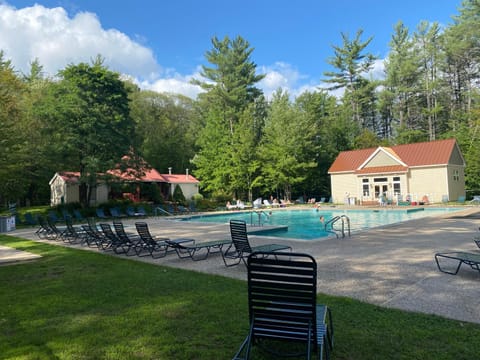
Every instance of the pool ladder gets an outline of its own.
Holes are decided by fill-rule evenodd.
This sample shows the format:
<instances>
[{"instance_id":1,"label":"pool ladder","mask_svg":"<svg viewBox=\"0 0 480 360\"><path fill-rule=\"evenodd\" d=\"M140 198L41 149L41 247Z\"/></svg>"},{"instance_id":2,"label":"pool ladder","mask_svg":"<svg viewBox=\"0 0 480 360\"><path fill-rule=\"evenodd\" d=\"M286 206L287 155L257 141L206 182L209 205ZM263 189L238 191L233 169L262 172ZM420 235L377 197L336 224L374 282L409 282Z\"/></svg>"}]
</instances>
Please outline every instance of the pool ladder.
<instances>
[{"instance_id":1,"label":"pool ladder","mask_svg":"<svg viewBox=\"0 0 480 360\"><path fill-rule=\"evenodd\" d=\"M343 239L346 236L345 231L347 231L349 237L351 236L350 227L350 220L348 216L344 215L339 215L341 216L336 216L329 220L325 222L324 229L325 227L325 231L335 234L338 239L339 237L339 233L341 234ZM336 229L335 225L339 222L341 223L341 227Z\"/></svg>"},{"instance_id":2,"label":"pool ladder","mask_svg":"<svg viewBox=\"0 0 480 360\"><path fill-rule=\"evenodd\" d=\"M271 218L270 217L270 215L266 213L262 210L258 210L260 211L253 211L250 213L251 217L251 221L250 221L252 226L263 226L262 219L262 215L266 216L267 219ZM253 215L254 213L258 215L258 225L254 223L253 219Z\"/></svg>"}]
</instances>

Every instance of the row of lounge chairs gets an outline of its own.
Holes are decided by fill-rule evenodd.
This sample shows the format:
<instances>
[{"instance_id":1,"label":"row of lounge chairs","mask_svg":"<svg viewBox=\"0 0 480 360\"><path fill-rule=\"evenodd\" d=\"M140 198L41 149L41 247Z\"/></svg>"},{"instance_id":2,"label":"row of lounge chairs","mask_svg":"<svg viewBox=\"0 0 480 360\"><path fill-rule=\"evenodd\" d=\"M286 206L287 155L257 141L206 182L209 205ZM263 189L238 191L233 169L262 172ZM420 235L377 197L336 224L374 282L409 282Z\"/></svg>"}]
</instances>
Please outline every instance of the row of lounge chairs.
<instances>
[{"instance_id":1,"label":"row of lounge chairs","mask_svg":"<svg viewBox=\"0 0 480 360\"><path fill-rule=\"evenodd\" d=\"M476 250L470 251L454 251L440 252L435 254L435 260L439 271L449 274L453 275L457 275L463 263L468 266L474 270L477 270L480 274L480 251ZM476 247L480 248L480 237L474 237L473 241L478 246Z\"/></svg>"},{"instance_id":2,"label":"row of lounge chairs","mask_svg":"<svg viewBox=\"0 0 480 360\"><path fill-rule=\"evenodd\" d=\"M228 267L237 265L243 261L246 265L246 259L249 254L260 251L271 252L291 250L291 247L287 245L271 244L252 246L249 241L245 221L237 220L231 220L230 225L231 239L198 242L193 239L174 239L152 236L146 222L135 222L136 234L127 234L120 218L113 219L112 225L104 222L97 224L94 218L89 218L87 223L80 226L74 226L72 218L67 216L65 220L65 227L58 227L54 220L49 217L38 216L40 226L36 232L37 236L42 239L55 240L62 240L68 243L78 243L104 250L111 250L118 254L145 256L156 258L164 257L170 252L174 252L182 259L189 258L194 261L205 260L211 253L221 253L224 264Z\"/></svg>"},{"instance_id":3,"label":"row of lounge chairs","mask_svg":"<svg viewBox=\"0 0 480 360\"><path fill-rule=\"evenodd\" d=\"M74 227L71 217L67 217L63 228L57 227L54 221L39 216L40 226L36 233L41 239L60 240L70 243L78 243L119 254L142 256L150 256L154 258L164 257L170 252L176 252L179 258L189 258L195 261L206 259L212 252L220 253L226 266L236 265L243 261L247 265L248 279L248 295L250 331L233 359L249 359L252 347L258 346L277 355L274 344L279 341L300 343L300 350L309 360L315 351L319 359L328 358L333 348L333 324L331 311L327 306L316 303L317 267L314 258L306 254L293 253L288 245L271 244L251 246L247 234L246 222L239 220L230 220L231 239L200 242L186 238L174 239L152 236L146 222L135 222L136 234L127 233L121 219L114 219L112 225L103 222L97 225L94 218L87 219L89 223Z\"/></svg>"}]
</instances>

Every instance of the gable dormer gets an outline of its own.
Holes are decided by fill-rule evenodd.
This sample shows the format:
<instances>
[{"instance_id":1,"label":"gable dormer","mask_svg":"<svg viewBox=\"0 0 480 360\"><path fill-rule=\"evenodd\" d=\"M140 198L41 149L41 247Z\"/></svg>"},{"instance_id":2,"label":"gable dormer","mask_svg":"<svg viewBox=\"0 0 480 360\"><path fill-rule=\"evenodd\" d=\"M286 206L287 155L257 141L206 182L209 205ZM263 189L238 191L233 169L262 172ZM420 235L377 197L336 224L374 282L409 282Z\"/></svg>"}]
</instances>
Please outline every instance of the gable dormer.
<instances>
[{"instance_id":1,"label":"gable dormer","mask_svg":"<svg viewBox=\"0 0 480 360\"><path fill-rule=\"evenodd\" d=\"M407 167L407 166L398 156L391 148L383 147L378 147L357 169L357 171L369 168L388 167L394 166L398 166Z\"/></svg>"}]
</instances>

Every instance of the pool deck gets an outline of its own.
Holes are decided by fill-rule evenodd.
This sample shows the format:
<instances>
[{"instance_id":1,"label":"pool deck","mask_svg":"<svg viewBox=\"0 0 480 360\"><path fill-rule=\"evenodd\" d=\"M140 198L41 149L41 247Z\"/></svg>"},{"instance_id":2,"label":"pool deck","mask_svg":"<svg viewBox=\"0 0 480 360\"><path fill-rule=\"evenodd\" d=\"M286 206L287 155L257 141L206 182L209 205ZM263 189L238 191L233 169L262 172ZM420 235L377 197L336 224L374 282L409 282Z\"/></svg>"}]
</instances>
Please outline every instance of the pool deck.
<instances>
[{"instance_id":1,"label":"pool deck","mask_svg":"<svg viewBox=\"0 0 480 360\"><path fill-rule=\"evenodd\" d=\"M350 237L308 241L288 240L254 235L250 235L251 244L259 244L277 242L290 244L295 252L308 253L315 257L318 264L318 292L327 294L352 298L385 307L425 313L468 322L480 323L480 298L478 294L480 283L480 273L463 265L457 276L449 275L438 271L434 258L435 253L449 250L480 251L472 240L474 236L479 234L480 218L480 207L472 207L460 212L414 220L355 233ZM173 238L187 237L202 241L229 238L228 224L201 223L169 220L164 218L149 218L144 220L148 223L152 233ZM207 260L194 262L189 259L179 259L174 253L159 259L128 257L129 261L133 259L150 263L246 280L245 265L226 268L219 254L212 254ZM34 234L34 229L20 229L7 234L41 242ZM45 241L50 243L75 247L90 251L98 250L76 245L66 245L60 242ZM135 220L125 220L124 224L131 225L132 232Z\"/></svg>"}]
</instances>

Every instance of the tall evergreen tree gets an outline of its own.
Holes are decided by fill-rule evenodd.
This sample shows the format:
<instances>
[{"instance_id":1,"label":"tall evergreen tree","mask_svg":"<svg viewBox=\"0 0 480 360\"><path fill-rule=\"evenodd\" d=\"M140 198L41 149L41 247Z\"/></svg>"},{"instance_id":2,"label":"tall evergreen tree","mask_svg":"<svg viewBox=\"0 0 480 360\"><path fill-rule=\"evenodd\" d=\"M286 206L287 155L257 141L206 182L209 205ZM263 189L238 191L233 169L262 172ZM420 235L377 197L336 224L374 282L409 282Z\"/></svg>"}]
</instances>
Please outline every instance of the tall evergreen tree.
<instances>
[{"instance_id":1,"label":"tall evergreen tree","mask_svg":"<svg viewBox=\"0 0 480 360\"><path fill-rule=\"evenodd\" d=\"M347 34L341 33L343 43L342 46L333 46L335 56L326 61L337 70L324 72L325 82L333 84L329 89L345 89L344 100L349 103L352 116L352 120L356 122L360 126L364 125L362 115L362 105L365 101L362 95L362 90L368 83L363 76L371 69L376 58L370 53L364 53L364 51L374 37L371 37L365 41L360 41L364 30L358 30L354 39L352 41Z\"/></svg>"},{"instance_id":2,"label":"tall evergreen tree","mask_svg":"<svg viewBox=\"0 0 480 360\"><path fill-rule=\"evenodd\" d=\"M239 36L232 40L228 36L221 40L215 37L212 40L213 49L206 52L206 59L213 67L204 66L201 74L207 81L194 80L194 83L199 85L206 91L198 97L203 116L204 126L198 136L199 151L194 159L195 173L202 181L202 185L206 191L224 191L233 193L238 191L237 182L233 180L232 174L236 174L235 169L242 165L233 159L237 151L235 139L243 134L238 134L246 125L239 126L240 118L245 115L247 110L263 93L254 85L265 76L256 74L256 65L250 59L253 49L246 40ZM247 116L243 120L250 119L252 128L259 121L255 117ZM255 149L251 148L249 151L255 153Z\"/></svg>"},{"instance_id":3,"label":"tall evergreen tree","mask_svg":"<svg viewBox=\"0 0 480 360\"><path fill-rule=\"evenodd\" d=\"M300 184L307 178L308 171L316 167L315 156L318 150L315 140L317 134L316 125L306 114L290 103L288 93L280 90L274 94L270 109L269 116L267 117L261 146L259 150L262 163L262 173L265 190L274 190L287 199L291 199L293 186Z\"/></svg>"}]
</instances>

